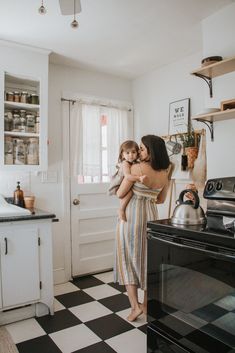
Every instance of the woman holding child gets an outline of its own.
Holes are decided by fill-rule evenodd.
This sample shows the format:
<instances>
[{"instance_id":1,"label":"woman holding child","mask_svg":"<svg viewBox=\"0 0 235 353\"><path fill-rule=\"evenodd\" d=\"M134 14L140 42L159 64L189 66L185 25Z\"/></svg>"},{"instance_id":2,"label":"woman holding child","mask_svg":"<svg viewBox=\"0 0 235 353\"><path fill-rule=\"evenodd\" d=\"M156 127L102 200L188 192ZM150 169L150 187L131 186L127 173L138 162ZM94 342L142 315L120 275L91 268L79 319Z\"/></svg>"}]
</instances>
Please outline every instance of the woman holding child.
<instances>
[{"instance_id":1,"label":"woman holding child","mask_svg":"<svg viewBox=\"0 0 235 353\"><path fill-rule=\"evenodd\" d=\"M114 272L115 282L126 286L127 291L131 307L131 311L127 319L132 322L139 316L147 311L147 298L146 294L147 280L147 221L156 220L158 216L156 205L158 203L163 203L167 195L168 183L168 173L170 164L164 140L157 136L153 135L142 136L140 147L139 156L140 162L131 164L130 169L131 175L136 176L138 181L132 181L130 177L126 176L123 180L116 193L121 200L131 189L133 194L128 202L125 209L126 223L123 219L119 219L117 228L116 249ZM144 301L141 305L138 301L137 288L144 290Z\"/></svg>"}]
</instances>

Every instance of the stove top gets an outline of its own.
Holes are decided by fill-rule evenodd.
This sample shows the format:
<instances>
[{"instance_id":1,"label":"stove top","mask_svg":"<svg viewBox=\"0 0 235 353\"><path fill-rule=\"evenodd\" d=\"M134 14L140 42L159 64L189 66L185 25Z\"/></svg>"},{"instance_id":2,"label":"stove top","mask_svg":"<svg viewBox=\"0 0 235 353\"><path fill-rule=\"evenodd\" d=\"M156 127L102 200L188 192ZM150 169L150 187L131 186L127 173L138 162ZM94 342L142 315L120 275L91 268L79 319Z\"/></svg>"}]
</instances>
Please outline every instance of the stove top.
<instances>
[{"instance_id":1,"label":"stove top","mask_svg":"<svg viewBox=\"0 0 235 353\"><path fill-rule=\"evenodd\" d=\"M152 230L174 236L194 239L198 241L211 243L221 245L227 244L230 247L235 247L235 177L226 177L228 178L209 179L205 186L203 197L207 200L206 225L178 225L172 224L170 219L159 220L152 222L148 222L148 227Z\"/></svg>"},{"instance_id":2,"label":"stove top","mask_svg":"<svg viewBox=\"0 0 235 353\"><path fill-rule=\"evenodd\" d=\"M211 236L222 236L231 237L235 239L235 233L234 226L228 227L229 228L223 230L221 229L214 229L208 228L207 224L201 225L179 225L173 224L171 223L171 219L164 219L162 220L154 221L148 223L153 223L161 225L167 226L173 229L178 229L182 231L180 232L192 232L203 233L207 234Z\"/></svg>"},{"instance_id":3,"label":"stove top","mask_svg":"<svg viewBox=\"0 0 235 353\"><path fill-rule=\"evenodd\" d=\"M165 219L161 220L153 221L147 223L147 228L148 226L149 231L153 232L154 237L154 233L158 233L171 235L176 237L180 237L186 239L190 239L198 241L204 243L210 243L214 245L223 246L235 249L235 231L223 230L216 230L210 229L205 225L173 225L170 219Z\"/></svg>"}]
</instances>

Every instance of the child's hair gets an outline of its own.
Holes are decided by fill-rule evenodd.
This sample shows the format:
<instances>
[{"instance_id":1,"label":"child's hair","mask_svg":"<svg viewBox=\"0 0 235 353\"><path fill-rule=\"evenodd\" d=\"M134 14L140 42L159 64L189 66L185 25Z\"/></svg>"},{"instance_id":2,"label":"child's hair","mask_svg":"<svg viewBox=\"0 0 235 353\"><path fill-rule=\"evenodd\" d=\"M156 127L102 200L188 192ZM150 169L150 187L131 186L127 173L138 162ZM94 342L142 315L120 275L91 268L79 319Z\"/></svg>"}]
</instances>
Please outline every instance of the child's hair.
<instances>
[{"instance_id":1,"label":"child's hair","mask_svg":"<svg viewBox=\"0 0 235 353\"><path fill-rule=\"evenodd\" d=\"M139 155L139 148L138 144L134 141L130 140L128 140L124 142L120 145L119 152L118 162L121 163L124 159L122 155L126 150L134 148L135 149L137 153L137 158Z\"/></svg>"}]
</instances>

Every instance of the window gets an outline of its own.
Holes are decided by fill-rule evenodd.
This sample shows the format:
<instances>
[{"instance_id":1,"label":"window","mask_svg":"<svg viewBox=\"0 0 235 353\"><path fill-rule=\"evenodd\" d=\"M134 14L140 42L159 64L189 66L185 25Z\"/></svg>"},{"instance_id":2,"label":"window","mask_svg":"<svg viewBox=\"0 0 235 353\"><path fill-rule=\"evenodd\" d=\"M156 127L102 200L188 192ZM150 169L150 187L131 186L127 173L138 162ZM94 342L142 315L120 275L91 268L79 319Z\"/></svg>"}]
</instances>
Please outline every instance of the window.
<instances>
[{"instance_id":1,"label":"window","mask_svg":"<svg viewBox=\"0 0 235 353\"><path fill-rule=\"evenodd\" d=\"M118 157L119 147L122 142L132 137L132 125L130 112L126 109L121 109L101 106L94 104L81 104L77 111L75 119L77 126L74 132L78 137L79 135L77 150L74 157L74 162L77 172L75 173L78 177L78 183L95 183L110 182L110 176L115 173Z\"/></svg>"}]
</instances>

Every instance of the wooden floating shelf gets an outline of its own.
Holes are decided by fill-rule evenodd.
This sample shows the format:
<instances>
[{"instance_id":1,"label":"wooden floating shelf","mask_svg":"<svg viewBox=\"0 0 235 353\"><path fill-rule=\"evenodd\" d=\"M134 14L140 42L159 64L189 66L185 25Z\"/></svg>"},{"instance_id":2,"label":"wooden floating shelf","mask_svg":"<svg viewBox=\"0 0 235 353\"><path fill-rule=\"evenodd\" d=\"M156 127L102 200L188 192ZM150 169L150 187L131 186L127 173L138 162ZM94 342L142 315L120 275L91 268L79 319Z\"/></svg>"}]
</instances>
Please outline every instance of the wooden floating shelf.
<instances>
[{"instance_id":1,"label":"wooden floating shelf","mask_svg":"<svg viewBox=\"0 0 235 353\"><path fill-rule=\"evenodd\" d=\"M193 120L202 121L213 122L226 120L235 118L235 109L228 109L228 110L211 113L198 115L192 117Z\"/></svg>"},{"instance_id":2,"label":"wooden floating shelf","mask_svg":"<svg viewBox=\"0 0 235 353\"><path fill-rule=\"evenodd\" d=\"M206 77L211 78L217 77L233 71L235 71L235 57L230 57L232 58L225 59L216 63L199 68L191 72L192 75L201 75Z\"/></svg>"}]
</instances>

